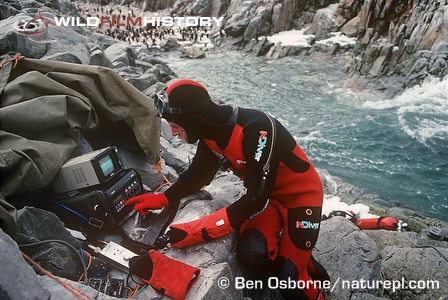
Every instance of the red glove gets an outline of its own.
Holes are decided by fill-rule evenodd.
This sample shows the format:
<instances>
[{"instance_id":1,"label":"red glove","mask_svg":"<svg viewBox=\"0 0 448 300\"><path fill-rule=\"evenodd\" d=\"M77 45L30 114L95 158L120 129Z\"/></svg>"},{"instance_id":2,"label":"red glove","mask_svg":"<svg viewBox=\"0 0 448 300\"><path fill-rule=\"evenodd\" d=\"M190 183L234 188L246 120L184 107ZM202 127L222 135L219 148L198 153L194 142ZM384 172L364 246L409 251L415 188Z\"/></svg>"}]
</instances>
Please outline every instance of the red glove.
<instances>
[{"instance_id":1,"label":"red glove","mask_svg":"<svg viewBox=\"0 0 448 300\"><path fill-rule=\"evenodd\" d=\"M229 222L226 208L223 208L209 215L202 217L201 219L186 223L170 225L170 233L172 246L179 248L192 245L206 241L210 241L224 236L231 232L232 228Z\"/></svg>"},{"instance_id":2,"label":"red glove","mask_svg":"<svg viewBox=\"0 0 448 300\"><path fill-rule=\"evenodd\" d=\"M188 292L198 278L200 273L200 269L168 257L154 250L149 250L148 254L134 257L130 259L129 264L131 274L134 273L142 279L146 283L150 285L155 289L165 295L177 300L185 299Z\"/></svg>"},{"instance_id":3,"label":"red glove","mask_svg":"<svg viewBox=\"0 0 448 300\"><path fill-rule=\"evenodd\" d=\"M168 199L166 197L163 193L155 194L151 194L147 193L133 197L126 201L125 205L134 205L134 209L137 210L143 217L149 213L149 210L155 210L160 209L169 205Z\"/></svg>"}]
</instances>

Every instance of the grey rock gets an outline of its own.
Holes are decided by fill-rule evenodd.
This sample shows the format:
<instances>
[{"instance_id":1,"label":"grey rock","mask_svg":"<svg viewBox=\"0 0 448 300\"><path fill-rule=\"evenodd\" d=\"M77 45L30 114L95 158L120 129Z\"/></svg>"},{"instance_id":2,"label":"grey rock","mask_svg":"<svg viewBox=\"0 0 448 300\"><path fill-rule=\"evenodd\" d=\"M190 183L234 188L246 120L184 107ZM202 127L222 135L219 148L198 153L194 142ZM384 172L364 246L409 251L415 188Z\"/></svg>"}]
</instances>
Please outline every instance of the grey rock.
<instances>
[{"instance_id":1,"label":"grey rock","mask_svg":"<svg viewBox=\"0 0 448 300\"><path fill-rule=\"evenodd\" d=\"M400 280L403 278L406 282L424 280L427 282L430 280L437 280L439 284L439 288L432 288L429 286L425 289L407 289L403 288L395 291L388 290L384 290L384 295L400 299L409 299L413 298L426 299L438 299L448 295L448 261L441 255L448 256L448 248L416 248L393 246L387 246L382 252L383 259L382 260L381 274L383 280Z\"/></svg>"},{"instance_id":2,"label":"grey rock","mask_svg":"<svg viewBox=\"0 0 448 300\"><path fill-rule=\"evenodd\" d=\"M325 267L329 274L333 283L339 278L345 280L358 280L362 278L366 280L377 280L380 278L381 258L381 253L374 241L361 231L351 222L341 217L333 217L321 223L319 238L313 252L317 261L318 261ZM350 289L343 289L342 286L336 286L333 292L340 299L349 299L352 292ZM357 290L356 292L361 292L368 293L368 290Z\"/></svg>"},{"instance_id":3,"label":"grey rock","mask_svg":"<svg viewBox=\"0 0 448 300\"><path fill-rule=\"evenodd\" d=\"M159 59L152 57L146 53L142 53L138 55L138 59L153 65L153 67L157 68L157 71L153 69L150 70L152 71L146 70L146 72L150 72L158 76L159 81L165 83L177 77L177 76L171 68L166 63Z\"/></svg>"},{"instance_id":4,"label":"grey rock","mask_svg":"<svg viewBox=\"0 0 448 300\"><path fill-rule=\"evenodd\" d=\"M222 202L226 206L231 204L238 199L243 196L246 190L242 182L239 177L228 171L224 171L222 172L218 172L213 181L209 185L205 187L205 190L209 191L210 193L217 202Z\"/></svg>"},{"instance_id":5,"label":"grey rock","mask_svg":"<svg viewBox=\"0 0 448 300\"><path fill-rule=\"evenodd\" d=\"M247 52L251 52L255 54L255 56L265 56L274 45L274 43L270 42L269 41L265 36L264 38L260 39L256 39L254 38L245 49Z\"/></svg>"},{"instance_id":6,"label":"grey rock","mask_svg":"<svg viewBox=\"0 0 448 300\"><path fill-rule=\"evenodd\" d=\"M406 80L408 84L412 83L413 81L417 81L427 76L425 75L427 74L429 61L428 58L420 58L415 62L410 71L406 76Z\"/></svg>"},{"instance_id":7,"label":"grey rock","mask_svg":"<svg viewBox=\"0 0 448 300\"><path fill-rule=\"evenodd\" d=\"M135 56L131 47L124 43L115 43L106 49L104 52L106 56L114 65L121 62L125 65L130 66L135 66Z\"/></svg>"},{"instance_id":8,"label":"grey rock","mask_svg":"<svg viewBox=\"0 0 448 300\"><path fill-rule=\"evenodd\" d=\"M365 88L374 89L386 92L391 99L405 88L418 84L430 75L442 78L447 74L445 63L446 57L439 60L431 57L434 53L437 45L446 43L448 31L442 29L448 24L448 18L444 11L444 6L435 1L419 0L411 2L401 2L395 5L383 0L374 2L365 0L358 13L359 21L359 34L364 32L364 36L360 41L362 46L361 50L365 49L360 59L353 62L349 70L350 74L346 82L346 86L354 90L361 90ZM378 54L378 50L384 47L389 48L389 44L394 46L392 52Z\"/></svg>"},{"instance_id":9,"label":"grey rock","mask_svg":"<svg viewBox=\"0 0 448 300\"><path fill-rule=\"evenodd\" d=\"M383 199L372 199L371 203L374 204L384 207L389 208L393 208L391 207L397 206L397 203L392 201L388 201Z\"/></svg>"},{"instance_id":10,"label":"grey rock","mask_svg":"<svg viewBox=\"0 0 448 300\"><path fill-rule=\"evenodd\" d=\"M166 84L161 82L158 82L148 88L142 91L142 93L146 95L150 98L152 99L152 98L156 92L158 92L166 88Z\"/></svg>"},{"instance_id":11,"label":"grey rock","mask_svg":"<svg viewBox=\"0 0 448 300\"><path fill-rule=\"evenodd\" d=\"M126 79L131 78L135 78L141 75L142 75L141 69L134 66L124 65L124 64L119 67L115 67L117 72ZM122 64L120 61L119 64Z\"/></svg>"},{"instance_id":12,"label":"grey rock","mask_svg":"<svg viewBox=\"0 0 448 300\"><path fill-rule=\"evenodd\" d=\"M193 59L198 59L205 58L205 54L203 51L196 47L192 46L185 49L185 57Z\"/></svg>"},{"instance_id":13,"label":"grey rock","mask_svg":"<svg viewBox=\"0 0 448 300\"><path fill-rule=\"evenodd\" d=\"M196 151L196 146L185 143L177 137L173 137L171 134L171 129L167 123L162 122L162 130L161 147L162 151L161 155L167 164L175 169L179 174L186 170L190 164L194 156ZM166 142L167 138L170 142Z\"/></svg>"},{"instance_id":14,"label":"grey rock","mask_svg":"<svg viewBox=\"0 0 448 300\"><path fill-rule=\"evenodd\" d=\"M31 1L21 2L22 10L22 11L26 12L30 10L35 11L36 11L36 9L44 7L42 6L44 5L36 1L32 0Z\"/></svg>"},{"instance_id":15,"label":"grey rock","mask_svg":"<svg viewBox=\"0 0 448 300\"><path fill-rule=\"evenodd\" d=\"M434 226L423 229L417 236L414 245L417 247L433 247L431 246L437 247L448 248L448 241L443 239L447 237L448 237L448 228L446 227L445 227ZM440 230L443 237L435 237L433 232L431 231L435 229Z\"/></svg>"},{"instance_id":16,"label":"grey rock","mask_svg":"<svg viewBox=\"0 0 448 300\"><path fill-rule=\"evenodd\" d=\"M17 241L19 245L49 240L61 240L71 245L76 249L79 249L80 244L65 228L63 224L54 213L40 209L31 207L26 207L18 211L17 216ZM42 245L24 248L23 251L35 261L41 265L45 269L58 276L74 280L78 279L81 273L82 269L80 260L76 253L65 245L54 242L50 242Z\"/></svg>"},{"instance_id":17,"label":"grey rock","mask_svg":"<svg viewBox=\"0 0 448 300\"><path fill-rule=\"evenodd\" d=\"M160 81L164 83L166 83L173 79L177 78L177 76L169 67L162 65L157 64L154 66L158 68L160 73L159 78Z\"/></svg>"},{"instance_id":18,"label":"grey rock","mask_svg":"<svg viewBox=\"0 0 448 300\"><path fill-rule=\"evenodd\" d=\"M232 37L237 37L242 36L245 31L246 23L245 21L241 20L237 21L231 22L230 21L226 23L225 28L226 29L224 29L227 34Z\"/></svg>"},{"instance_id":19,"label":"grey rock","mask_svg":"<svg viewBox=\"0 0 448 300\"><path fill-rule=\"evenodd\" d=\"M163 138L161 138L161 144L162 154L161 154L167 165L171 166L173 168L178 172L182 170L185 170L189 163L188 161L182 160L186 157L177 155L175 155L179 153L178 152L174 150L174 149L170 143Z\"/></svg>"},{"instance_id":20,"label":"grey rock","mask_svg":"<svg viewBox=\"0 0 448 300\"><path fill-rule=\"evenodd\" d=\"M98 49L95 50L91 52L90 61L90 65L102 66L106 67L111 68L113 67L112 63L106 56L102 50Z\"/></svg>"},{"instance_id":21,"label":"grey rock","mask_svg":"<svg viewBox=\"0 0 448 300\"><path fill-rule=\"evenodd\" d=\"M132 168L136 170L140 175L144 184L149 187L152 191L156 190L158 187L165 183L165 180L157 171L153 169L154 165L149 162L141 151L140 149L131 149L125 144L120 143L116 145L119 149L120 157L125 168ZM163 162L162 167L164 174L168 179L173 182L177 180L178 176L175 170L168 166Z\"/></svg>"},{"instance_id":22,"label":"grey rock","mask_svg":"<svg viewBox=\"0 0 448 300\"><path fill-rule=\"evenodd\" d=\"M41 284L37 276L31 267L24 260L16 243L11 238L0 229L0 245L2 250L0 253L0 259L2 266L2 271L0 274L0 298L5 299L50 299L50 293Z\"/></svg>"},{"instance_id":23,"label":"grey rock","mask_svg":"<svg viewBox=\"0 0 448 300\"><path fill-rule=\"evenodd\" d=\"M62 285L58 282L51 278L47 276L39 276L38 278L42 285L49 291L50 295L50 299L76 299L75 295L69 291ZM92 298L99 300L110 300L117 299L117 297L112 297L105 294L99 292L88 285L78 282L69 280L62 278L58 278L63 282L81 291Z\"/></svg>"},{"instance_id":24,"label":"grey rock","mask_svg":"<svg viewBox=\"0 0 448 300\"><path fill-rule=\"evenodd\" d=\"M245 40L249 40L253 38L257 38L259 34L260 28L262 25L262 20L261 16L256 16L250 20L244 32L243 37Z\"/></svg>"},{"instance_id":25,"label":"grey rock","mask_svg":"<svg viewBox=\"0 0 448 300\"><path fill-rule=\"evenodd\" d=\"M354 292L356 293L352 293L350 297L350 300L385 300L389 298L380 297L367 293L358 293ZM337 297L334 298L337 299Z\"/></svg>"},{"instance_id":26,"label":"grey rock","mask_svg":"<svg viewBox=\"0 0 448 300\"><path fill-rule=\"evenodd\" d=\"M140 60L137 58L135 62L136 66L142 69L143 72L145 72L149 69L153 67L153 65L145 61Z\"/></svg>"},{"instance_id":27,"label":"grey rock","mask_svg":"<svg viewBox=\"0 0 448 300\"><path fill-rule=\"evenodd\" d=\"M166 51L170 51L177 50L180 46L180 45L175 38L169 37L169 38L161 42L160 47Z\"/></svg>"},{"instance_id":28,"label":"grey rock","mask_svg":"<svg viewBox=\"0 0 448 300\"><path fill-rule=\"evenodd\" d=\"M413 210L405 208L399 207L393 207L387 211L388 215L398 220L401 220L407 223L410 229L416 232L420 232L420 231L428 226L428 221L426 217L421 215L419 216L417 212ZM436 225L438 224L433 224Z\"/></svg>"},{"instance_id":29,"label":"grey rock","mask_svg":"<svg viewBox=\"0 0 448 300\"><path fill-rule=\"evenodd\" d=\"M189 10L190 15L199 16L203 16L210 15L210 1L206 0L198 0L193 3Z\"/></svg>"},{"instance_id":30,"label":"grey rock","mask_svg":"<svg viewBox=\"0 0 448 300\"><path fill-rule=\"evenodd\" d=\"M8 5L9 5L19 11L23 9L23 8L20 2L18 1L8 1ZM6 2L1 2L4 3Z\"/></svg>"},{"instance_id":31,"label":"grey rock","mask_svg":"<svg viewBox=\"0 0 448 300\"><path fill-rule=\"evenodd\" d=\"M429 64L428 69L428 73L432 75L436 76L440 78L443 77L445 71L446 71L448 63L448 59L445 58L447 57L441 56L439 57L432 58Z\"/></svg>"},{"instance_id":32,"label":"grey rock","mask_svg":"<svg viewBox=\"0 0 448 300\"><path fill-rule=\"evenodd\" d=\"M347 36L350 37L357 37L357 36L360 31L360 19L358 15L351 20L345 24L344 25L341 29L341 32Z\"/></svg>"},{"instance_id":33,"label":"grey rock","mask_svg":"<svg viewBox=\"0 0 448 300\"><path fill-rule=\"evenodd\" d=\"M44 60L47 60L64 62L80 64L82 64L82 63L79 59L79 58L72 54L67 52L63 53L56 53L52 55L47 55L41 58Z\"/></svg>"},{"instance_id":34,"label":"grey rock","mask_svg":"<svg viewBox=\"0 0 448 300\"><path fill-rule=\"evenodd\" d=\"M232 284L234 280L233 274L227 263L220 263L201 270L201 275L198 281L192 288L187 298L188 299L234 299L236 300L241 299L245 299L240 289L235 289ZM223 277L228 279L231 284L228 289L221 289L218 284L218 280Z\"/></svg>"},{"instance_id":35,"label":"grey rock","mask_svg":"<svg viewBox=\"0 0 448 300\"><path fill-rule=\"evenodd\" d=\"M49 56L58 53L62 53L66 52L69 53L78 59L83 64L88 64L90 61L90 53L89 49L87 45L87 39L83 36L75 32L72 28L68 27L60 26L53 27L49 27L49 38L53 39L56 42L48 43L48 48L45 54Z\"/></svg>"},{"instance_id":36,"label":"grey rock","mask_svg":"<svg viewBox=\"0 0 448 300\"><path fill-rule=\"evenodd\" d=\"M291 46L284 46L280 43L278 43L271 47L267 54L267 56L271 58L278 59L288 56L289 52L294 48Z\"/></svg>"},{"instance_id":37,"label":"grey rock","mask_svg":"<svg viewBox=\"0 0 448 300\"><path fill-rule=\"evenodd\" d=\"M339 2L338 10L338 14L344 19L347 20L351 20L356 17L361 8L363 4L363 2L362 1L350 0L343 0Z\"/></svg>"},{"instance_id":38,"label":"grey rock","mask_svg":"<svg viewBox=\"0 0 448 300\"><path fill-rule=\"evenodd\" d=\"M19 11L15 8L11 6L3 4L0 3L0 20L6 19L19 13Z\"/></svg>"},{"instance_id":39,"label":"grey rock","mask_svg":"<svg viewBox=\"0 0 448 300\"><path fill-rule=\"evenodd\" d=\"M133 1L132 3L139 5L142 11L155 11L169 8L173 6L175 2L175 0L162 0L158 1Z\"/></svg>"},{"instance_id":40,"label":"grey rock","mask_svg":"<svg viewBox=\"0 0 448 300\"><path fill-rule=\"evenodd\" d=\"M145 70L144 73L148 74L149 73L153 74L158 78L160 78L160 71L157 67L153 66L151 66L151 67Z\"/></svg>"},{"instance_id":41,"label":"grey rock","mask_svg":"<svg viewBox=\"0 0 448 300\"><path fill-rule=\"evenodd\" d=\"M143 74L140 76L136 78L130 78L128 81L135 87L139 90L142 91L148 88L152 85L156 83L158 80L155 74L150 73L148 74Z\"/></svg>"},{"instance_id":42,"label":"grey rock","mask_svg":"<svg viewBox=\"0 0 448 300\"><path fill-rule=\"evenodd\" d=\"M364 37L362 38L360 42L364 45L368 45L370 42L374 34L374 32L373 28L368 28L365 33Z\"/></svg>"},{"instance_id":43,"label":"grey rock","mask_svg":"<svg viewBox=\"0 0 448 300\"><path fill-rule=\"evenodd\" d=\"M433 53L439 54L440 53L448 53L448 42L441 42L439 43L434 43L433 47L429 50Z\"/></svg>"},{"instance_id":44,"label":"grey rock","mask_svg":"<svg viewBox=\"0 0 448 300\"><path fill-rule=\"evenodd\" d=\"M335 43L332 47L331 45L331 48L329 52L333 55L337 54L341 49L341 47L339 43Z\"/></svg>"},{"instance_id":45,"label":"grey rock","mask_svg":"<svg viewBox=\"0 0 448 300\"><path fill-rule=\"evenodd\" d=\"M283 20L288 19L286 16L291 13L291 11L287 6L288 3L292 3L289 1L284 1L286 2L275 3L272 9L272 17L271 15L272 21L272 26L273 32L277 32L281 31L285 29L284 26ZM284 6L285 3L285 8Z\"/></svg>"},{"instance_id":46,"label":"grey rock","mask_svg":"<svg viewBox=\"0 0 448 300\"><path fill-rule=\"evenodd\" d=\"M327 194L335 194L339 189L343 182L339 177L331 176L329 172L325 169L317 169L320 178L324 188L324 192Z\"/></svg>"},{"instance_id":47,"label":"grey rock","mask_svg":"<svg viewBox=\"0 0 448 300\"><path fill-rule=\"evenodd\" d=\"M60 9L59 9L63 14L73 16L79 16L79 13L77 8L75 4L70 2L64 1L62 2L61 0L60 5Z\"/></svg>"},{"instance_id":48,"label":"grey rock","mask_svg":"<svg viewBox=\"0 0 448 300\"><path fill-rule=\"evenodd\" d=\"M121 61L117 61L112 63L113 67L113 68L117 69L126 68L127 66L126 64Z\"/></svg>"},{"instance_id":49,"label":"grey rock","mask_svg":"<svg viewBox=\"0 0 448 300\"><path fill-rule=\"evenodd\" d=\"M154 58L149 54L145 52L141 51L137 51L137 60L144 62L146 62L152 65L154 64L153 60Z\"/></svg>"},{"instance_id":50,"label":"grey rock","mask_svg":"<svg viewBox=\"0 0 448 300\"><path fill-rule=\"evenodd\" d=\"M316 35L316 40L320 40L325 39L330 37L329 33L332 32L337 31L341 24L337 21L336 17L337 7L336 3L335 5L330 5L329 7L318 10L313 18L313 22L311 28L311 32Z\"/></svg>"},{"instance_id":51,"label":"grey rock","mask_svg":"<svg viewBox=\"0 0 448 300\"><path fill-rule=\"evenodd\" d=\"M93 33L87 38L88 42L92 43L101 47L102 51L112 45L117 43L118 42L114 39L112 37L97 33Z\"/></svg>"},{"instance_id":52,"label":"grey rock","mask_svg":"<svg viewBox=\"0 0 448 300\"><path fill-rule=\"evenodd\" d=\"M375 242L381 251L386 247L389 246L410 247L414 246L417 238L417 233L413 232L404 232L381 230L364 230L363 232L375 241Z\"/></svg>"},{"instance_id":53,"label":"grey rock","mask_svg":"<svg viewBox=\"0 0 448 300\"><path fill-rule=\"evenodd\" d=\"M377 76L381 74L381 70L384 68L384 64L386 63L387 56L381 56L377 58L372 66L372 67L369 72L370 75Z\"/></svg>"},{"instance_id":54,"label":"grey rock","mask_svg":"<svg viewBox=\"0 0 448 300\"><path fill-rule=\"evenodd\" d=\"M228 35L234 38L240 37L244 35L244 41L249 41L256 36L273 34L282 31L292 29L296 23L298 28L303 28L311 19L318 9L326 7L331 4L338 2L334 0L308 1L303 2L287 0L279 2L277 1L244 1L240 0L231 2L227 11L227 18L223 27ZM245 46L245 42L241 44L240 46Z\"/></svg>"},{"instance_id":55,"label":"grey rock","mask_svg":"<svg viewBox=\"0 0 448 300\"><path fill-rule=\"evenodd\" d=\"M165 119L162 119L161 122L161 137L165 139L166 139L170 144L174 137L172 134L171 126L169 124Z\"/></svg>"}]
</instances>

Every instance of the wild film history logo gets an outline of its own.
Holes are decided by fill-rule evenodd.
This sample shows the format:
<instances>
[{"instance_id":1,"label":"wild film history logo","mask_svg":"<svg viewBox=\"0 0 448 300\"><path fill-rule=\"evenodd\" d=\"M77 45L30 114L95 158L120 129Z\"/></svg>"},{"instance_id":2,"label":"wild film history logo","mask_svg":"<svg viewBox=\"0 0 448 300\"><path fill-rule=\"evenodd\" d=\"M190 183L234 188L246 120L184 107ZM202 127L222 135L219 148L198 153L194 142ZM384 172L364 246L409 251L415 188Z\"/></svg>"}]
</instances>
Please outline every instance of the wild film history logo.
<instances>
[{"instance_id":1,"label":"wild film history logo","mask_svg":"<svg viewBox=\"0 0 448 300\"><path fill-rule=\"evenodd\" d=\"M12 25L13 31L17 33L24 36L30 40L34 42L41 43L50 43L56 41L49 38L48 32L49 24L55 26L54 17L52 13L47 11L43 11L39 9L37 12L14 22Z\"/></svg>"}]
</instances>

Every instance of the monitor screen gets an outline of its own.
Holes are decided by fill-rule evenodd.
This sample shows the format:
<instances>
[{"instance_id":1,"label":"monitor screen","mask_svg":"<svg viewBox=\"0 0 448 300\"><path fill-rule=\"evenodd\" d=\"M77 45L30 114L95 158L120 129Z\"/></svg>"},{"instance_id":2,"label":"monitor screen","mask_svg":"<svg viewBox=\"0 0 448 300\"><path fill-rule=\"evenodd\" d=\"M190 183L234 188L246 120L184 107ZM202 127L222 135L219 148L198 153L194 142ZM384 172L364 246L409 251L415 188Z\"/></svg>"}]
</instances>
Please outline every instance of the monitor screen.
<instances>
[{"instance_id":1,"label":"monitor screen","mask_svg":"<svg viewBox=\"0 0 448 300\"><path fill-rule=\"evenodd\" d=\"M98 160L100 168L103 173L104 177L106 178L112 173L115 171L115 167L114 162L111 155L110 154L103 157Z\"/></svg>"}]
</instances>

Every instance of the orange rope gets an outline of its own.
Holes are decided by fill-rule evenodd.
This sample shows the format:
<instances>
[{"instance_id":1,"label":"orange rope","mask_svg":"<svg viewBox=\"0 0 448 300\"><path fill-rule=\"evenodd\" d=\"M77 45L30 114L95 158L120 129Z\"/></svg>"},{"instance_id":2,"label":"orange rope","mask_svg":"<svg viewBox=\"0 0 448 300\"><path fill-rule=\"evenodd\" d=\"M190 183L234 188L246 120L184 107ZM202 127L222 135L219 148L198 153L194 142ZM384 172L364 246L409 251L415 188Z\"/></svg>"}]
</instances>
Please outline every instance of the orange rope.
<instances>
[{"instance_id":1,"label":"orange rope","mask_svg":"<svg viewBox=\"0 0 448 300\"><path fill-rule=\"evenodd\" d=\"M160 174L164 179L166 182L166 184L164 184L157 189L158 190L160 190L163 186L167 184L171 186L172 186L172 184L163 173L162 170L162 156L157 163L153 166L153 170L154 170Z\"/></svg>"},{"instance_id":2,"label":"orange rope","mask_svg":"<svg viewBox=\"0 0 448 300\"><path fill-rule=\"evenodd\" d=\"M18 61L19 61L25 58L25 56L23 56L19 53L18 52L15 56L7 60L6 60L0 64L0 69L2 69L7 63L12 62L13 62L13 67L12 67L14 70L17 65Z\"/></svg>"},{"instance_id":3,"label":"orange rope","mask_svg":"<svg viewBox=\"0 0 448 300\"><path fill-rule=\"evenodd\" d=\"M165 186L169 185L172 186L168 183L165 183L161 185L153 192L157 193Z\"/></svg>"},{"instance_id":4,"label":"orange rope","mask_svg":"<svg viewBox=\"0 0 448 300\"><path fill-rule=\"evenodd\" d=\"M44 269L38 264L32 260L32 259L22 252L21 253L24 258L29 264L37 269L44 274L56 281L69 291L77 298L81 300L87 299L89 300L93 300L95 299L86 294L82 291L71 285L70 284L63 281L59 278L55 276L50 272Z\"/></svg>"},{"instance_id":5,"label":"orange rope","mask_svg":"<svg viewBox=\"0 0 448 300\"><path fill-rule=\"evenodd\" d=\"M142 285L137 284L137 285L130 295L129 295L128 299L132 299L134 296L135 298L135 296L137 292L141 286Z\"/></svg>"},{"instance_id":6,"label":"orange rope","mask_svg":"<svg viewBox=\"0 0 448 300\"><path fill-rule=\"evenodd\" d=\"M128 290L129 294L128 297L130 297L132 293L133 292L131 288L127 286L124 287Z\"/></svg>"},{"instance_id":7,"label":"orange rope","mask_svg":"<svg viewBox=\"0 0 448 300\"><path fill-rule=\"evenodd\" d=\"M88 270L91 264L92 260L92 256L87 251L83 250L84 253L87 254L88 258L89 256L89 261L86 267L86 271ZM83 273L78 280L79 283L84 276L84 273Z\"/></svg>"}]
</instances>

